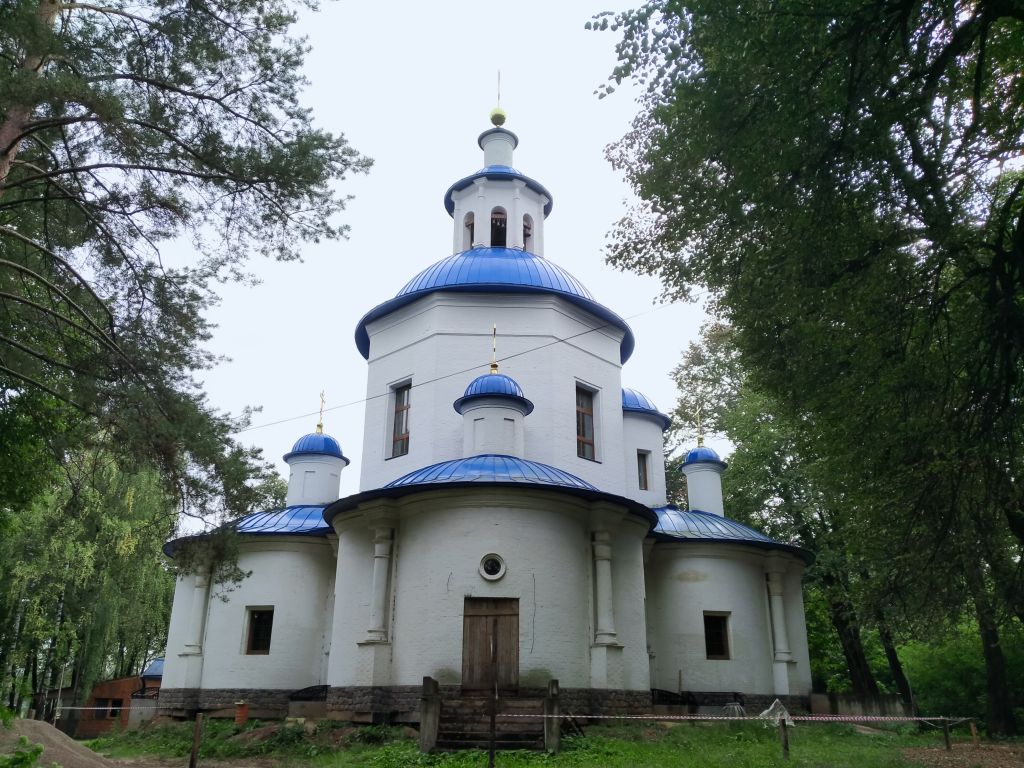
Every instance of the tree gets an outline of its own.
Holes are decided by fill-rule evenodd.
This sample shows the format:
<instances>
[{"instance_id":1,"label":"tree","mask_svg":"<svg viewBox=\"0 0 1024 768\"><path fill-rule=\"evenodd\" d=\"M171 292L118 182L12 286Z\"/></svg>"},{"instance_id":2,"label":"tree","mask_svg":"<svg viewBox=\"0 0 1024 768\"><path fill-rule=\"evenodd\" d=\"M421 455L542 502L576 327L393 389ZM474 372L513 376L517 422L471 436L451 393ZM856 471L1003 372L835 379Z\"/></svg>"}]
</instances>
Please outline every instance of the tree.
<instances>
[{"instance_id":1,"label":"tree","mask_svg":"<svg viewBox=\"0 0 1024 768\"><path fill-rule=\"evenodd\" d=\"M219 280L246 278L245 263L252 253L295 259L304 243L345 236L336 216L346 203L333 187L349 173L366 171L370 163L339 137L312 127L310 112L298 103L305 45L288 34L295 15L287 0L175 0L91 3L68 0L13 0L0 6L0 392L3 417L43 425L57 411L61 425L89 424L84 433L108 435L124 463L149 462L160 470L186 508L198 513L223 508L236 515L252 501L246 481L260 470L259 455L242 450L229 439L239 424L206 404L191 375L212 361L200 344L210 336L202 311L214 301ZM191 258L177 265L161 249L171 238L191 238ZM15 441L4 431L4 457Z\"/></svg>"},{"instance_id":2,"label":"tree","mask_svg":"<svg viewBox=\"0 0 1024 768\"><path fill-rule=\"evenodd\" d=\"M1024 65L1024 6L1020 2L858 1L744 0L727 6L708 0L656 0L640 9L597 20L622 32L614 81L635 78L648 86L634 129L609 152L645 203L616 229L610 259L619 266L660 274L670 295L687 295L693 286L706 286L735 330L736 345L756 390L772 397L790 418L813 418L816 447L863 525L894 549L912 549L922 569L936 570L951 552L979 610L990 603L996 561L1019 562L1024 536L1024 492L1020 489L1024 355L1024 176L1015 167L1024 153L1024 96L1018 77ZM989 638L989 728L1009 734L1017 727L998 668L996 634Z\"/></svg>"}]
</instances>

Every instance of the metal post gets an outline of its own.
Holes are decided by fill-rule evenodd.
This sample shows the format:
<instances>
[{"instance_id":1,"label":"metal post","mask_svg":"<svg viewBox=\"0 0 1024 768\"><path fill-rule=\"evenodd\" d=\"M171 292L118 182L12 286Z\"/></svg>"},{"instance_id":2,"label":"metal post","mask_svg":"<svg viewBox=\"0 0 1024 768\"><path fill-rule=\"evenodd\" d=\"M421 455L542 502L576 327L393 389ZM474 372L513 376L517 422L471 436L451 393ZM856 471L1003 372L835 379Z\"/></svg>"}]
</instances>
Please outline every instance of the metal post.
<instances>
[{"instance_id":1,"label":"metal post","mask_svg":"<svg viewBox=\"0 0 1024 768\"><path fill-rule=\"evenodd\" d=\"M945 749L950 752L952 748L951 743L949 718L942 718L942 726L945 745Z\"/></svg>"},{"instance_id":2,"label":"metal post","mask_svg":"<svg viewBox=\"0 0 1024 768\"><path fill-rule=\"evenodd\" d=\"M198 712L195 719L192 744L189 763L189 768L197 768L199 748L200 748L202 728L204 715Z\"/></svg>"},{"instance_id":3,"label":"metal post","mask_svg":"<svg viewBox=\"0 0 1024 768\"><path fill-rule=\"evenodd\" d=\"M973 746L978 748L979 742L977 728L976 724L972 718L969 722Z\"/></svg>"},{"instance_id":4,"label":"metal post","mask_svg":"<svg viewBox=\"0 0 1024 768\"><path fill-rule=\"evenodd\" d=\"M780 739L782 746L783 759L789 760L790 754L789 741L786 722L784 718L779 718L779 729Z\"/></svg>"}]
</instances>

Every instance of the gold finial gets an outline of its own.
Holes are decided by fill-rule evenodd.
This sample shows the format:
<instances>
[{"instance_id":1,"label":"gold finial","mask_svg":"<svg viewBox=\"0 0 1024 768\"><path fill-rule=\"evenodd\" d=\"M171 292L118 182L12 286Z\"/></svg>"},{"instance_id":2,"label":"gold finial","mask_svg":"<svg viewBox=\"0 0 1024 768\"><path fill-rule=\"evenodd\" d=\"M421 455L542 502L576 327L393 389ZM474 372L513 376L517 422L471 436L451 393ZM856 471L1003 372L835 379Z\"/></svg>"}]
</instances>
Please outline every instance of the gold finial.
<instances>
[{"instance_id":1,"label":"gold finial","mask_svg":"<svg viewBox=\"0 0 1024 768\"><path fill-rule=\"evenodd\" d=\"M498 366L496 356L496 323L492 328L492 360L490 366L490 374L498 374Z\"/></svg>"},{"instance_id":2,"label":"gold finial","mask_svg":"<svg viewBox=\"0 0 1024 768\"><path fill-rule=\"evenodd\" d=\"M319 418L318 422L316 426L316 434L323 434L323 421L324 407L326 402L324 390L320 392L320 407Z\"/></svg>"},{"instance_id":3,"label":"gold finial","mask_svg":"<svg viewBox=\"0 0 1024 768\"><path fill-rule=\"evenodd\" d=\"M500 93L501 83L500 70L498 70L497 79L497 100L496 107L490 112L490 121L497 127L503 126L507 118L507 113L500 107Z\"/></svg>"}]
</instances>

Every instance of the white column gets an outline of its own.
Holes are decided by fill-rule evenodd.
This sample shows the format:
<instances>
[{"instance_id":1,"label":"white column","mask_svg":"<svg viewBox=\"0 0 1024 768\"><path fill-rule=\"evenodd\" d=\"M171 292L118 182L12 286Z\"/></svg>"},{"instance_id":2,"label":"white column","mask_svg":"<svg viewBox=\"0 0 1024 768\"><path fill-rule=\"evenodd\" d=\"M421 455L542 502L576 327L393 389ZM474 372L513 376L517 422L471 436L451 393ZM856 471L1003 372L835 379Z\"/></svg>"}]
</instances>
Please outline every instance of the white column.
<instances>
[{"instance_id":1,"label":"white column","mask_svg":"<svg viewBox=\"0 0 1024 768\"><path fill-rule=\"evenodd\" d=\"M479 178L474 181L476 188L476 201L474 205L474 218L475 226L472 247L491 245L491 223L490 208L487 203L486 184L486 178Z\"/></svg>"},{"instance_id":2,"label":"white column","mask_svg":"<svg viewBox=\"0 0 1024 768\"><path fill-rule=\"evenodd\" d=\"M593 534L593 550L595 581L596 627L595 638L595 645L617 645L617 636L614 621L611 568L611 552L610 533L606 530L595 530Z\"/></svg>"},{"instance_id":3,"label":"white column","mask_svg":"<svg viewBox=\"0 0 1024 768\"><path fill-rule=\"evenodd\" d=\"M789 665L793 660L789 645L789 641L786 626L784 595L784 572L780 570L770 570L768 574L768 589L770 605L770 613L774 646L773 669L773 679L776 695L789 695Z\"/></svg>"},{"instance_id":4,"label":"white column","mask_svg":"<svg viewBox=\"0 0 1024 768\"><path fill-rule=\"evenodd\" d=\"M189 628L184 650L185 654L202 654L202 648L210 585L210 576L206 573L200 573L195 576L193 596L189 621Z\"/></svg>"},{"instance_id":5,"label":"white column","mask_svg":"<svg viewBox=\"0 0 1024 768\"><path fill-rule=\"evenodd\" d=\"M367 642L387 642L387 623L388 580L391 560L393 527L375 527L374 532L374 551L372 593L369 628L367 632Z\"/></svg>"}]
</instances>

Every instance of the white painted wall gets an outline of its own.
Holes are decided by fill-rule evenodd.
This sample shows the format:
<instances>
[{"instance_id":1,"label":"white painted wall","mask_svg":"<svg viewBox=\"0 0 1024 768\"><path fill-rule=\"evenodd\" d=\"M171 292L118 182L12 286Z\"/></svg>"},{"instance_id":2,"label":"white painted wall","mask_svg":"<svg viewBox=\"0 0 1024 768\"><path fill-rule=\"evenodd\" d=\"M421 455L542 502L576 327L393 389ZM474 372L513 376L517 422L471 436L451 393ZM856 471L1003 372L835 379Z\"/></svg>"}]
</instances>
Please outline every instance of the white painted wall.
<instances>
[{"instance_id":1,"label":"white painted wall","mask_svg":"<svg viewBox=\"0 0 1024 768\"><path fill-rule=\"evenodd\" d=\"M690 509L701 511L720 516L724 516L724 511L721 475L723 469L720 465L710 462L697 462L683 466L682 470L687 479L687 496Z\"/></svg>"},{"instance_id":2,"label":"white painted wall","mask_svg":"<svg viewBox=\"0 0 1024 768\"><path fill-rule=\"evenodd\" d=\"M734 691L769 694L773 692L771 631L765 582L765 554L756 548L722 544L692 544L659 542L654 545L647 567L648 607L652 636L650 641L655 657L652 663L654 688L677 691L680 669L682 673L683 691ZM787 584L787 616L793 616L788 625L791 649L798 656L795 686L791 683L791 693L808 693L810 688L809 668L806 664L806 631L803 627L802 605L790 591L799 587L802 564L794 557L784 556L791 560ZM729 612L730 660L710 660L706 658L703 617L704 611Z\"/></svg>"},{"instance_id":3,"label":"white painted wall","mask_svg":"<svg viewBox=\"0 0 1024 768\"><path fill-rule=\"evenodd\" d=\"M325 652L325 617L329 615L334 568L333 552L328 541L318 537L256 537L241 542L238 564L241 569L252 573L221 600L215 596L210 602L205 646L202 687L207 688L234 688L295 689L322 684ZM273 607L274 613L270 653L265 655L246 655L246 612L248 607Z\"/></svg>"},{"instance_id":4,"label":"white painted wall","mask_svg":"<svg viewBox=\"0 0 1024 768\"><path fill-rule=\"evenodd\" d=\"M193 602L195 595L195 585L196 577L193 573L177 576L168 633L162 686L169 689L189 687L188 672L189 663L186 646L194 632L192 625Z\"/></svg>"},{"instance_id":5,"label":"white painted wall","mask_svg":"<svg viewBox=\"0 0 1024 768\"><path fill-rule=\"evenodd\" d=\"M463 457L485 454L496 454L509 455L521 458L524 456L524 416L521 408L511 406L507 398L489 397L478 397L464 405L462 410L463 428Z\"/></svg>"},{"instance_id":6,"label":"white painted wall","mask_svg":"<svg viewBox=\"0 0 1024 768\"><path fill-rule=\"evenodd\" d=\"M624 487L626 496L652 507L664 506L667 502L666 476L664 458L664 437L660 424L653 418L639 413L624 411L623 416L623 464L625 472ZM639 479L637 453L641 450L649 452L648 461L648 477L649 487L647 491L639 489Z\"/></svg>"},{"instance_id":7,"label":"white painted wall","mask_svg":"<svg viewBox=\"0 0 1024 768\"><path fill-rule=\"evenodd\" d=\"M317 505L331 503L339 498L340 474L348 462L333 456L313 454L301 454L288 460L289 468L289 476L286 506L301 505Z\"/></svg>"},{"instance_id":8,"label":"white painted wall","mask_svg":"<svg viewBox=\"0 0 1024 768\"><path fill-rule=\"evenodd\" d=\"M568 687L590 687L589 649L593 641L592 568L589 503L532 489L480 489L426 492L395 501L396 529L390 598L393 614L388 652L391 685L418 685L427 674L445 684L459 684L462 673L463 612L465 596L519 598L520 684L525 687L543 686L552 676ZM370 585L366 575L372 568L374 516L356 510L334 520L339 537L338 585L334 643L329 676L331 686L364 685L371 665L378 662L358 644L364 637ZM614 598L617 626L622 626L623 685L640 691L648 688L646 642L643 617L642 541L647 526L626 522L616 531L613 549ZM503 556L507 572L499 581L486 581L479 572L481 558L491 552Z\"/></svg>"},{"instance_id":9,"label":"white painted wall","mask_svg":"<svg viewBox=\"0 0 1024 768\"><path fill-rule=\"evenodd\" d=\"M452 406L473 379L488 371L491 355L491 328L497 325L497 351L501 372L515 379L536 408L524 422L524 458L549 464L573 473L605 491L625 495L622 440L620 332L557 296L434 293L368 325L370 344L361 490L374 489L425 465L463 457L463 422ZM597 390L595 418L598 462L576 456L575 389L578 381ZM411 379L413 383L410 413L410 451L404 456L389 459L391 440L389 420L393 402L387 393L395 383ZM466 370L465 374L438 378L454 370Z\"/></svg>"}]
</instances>

